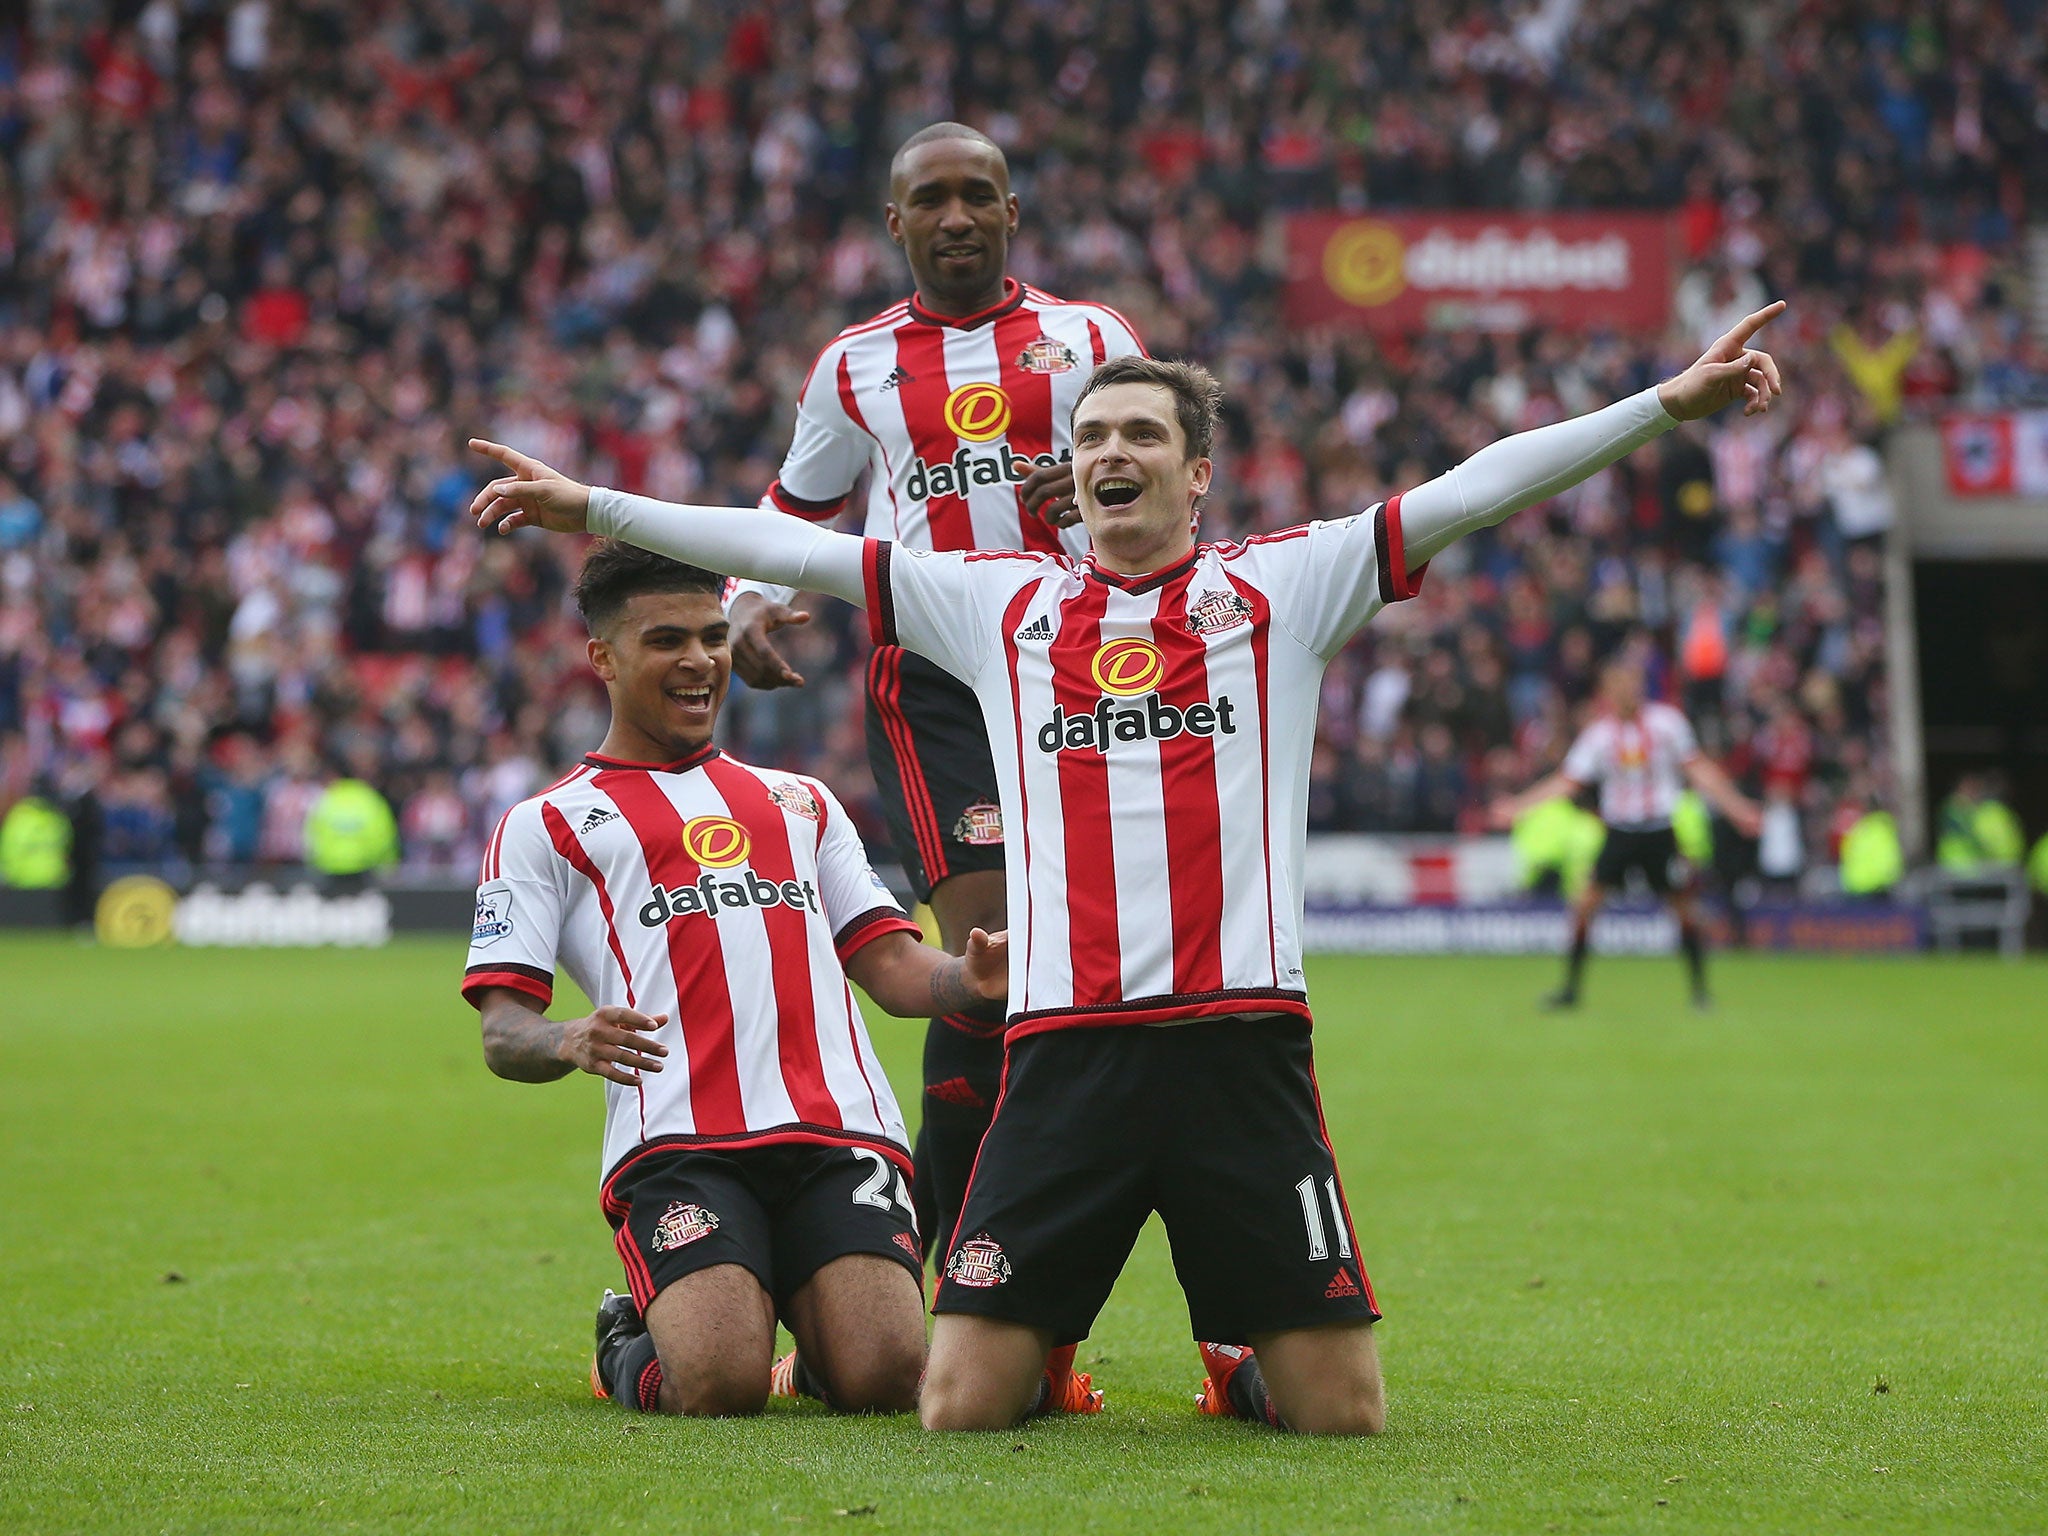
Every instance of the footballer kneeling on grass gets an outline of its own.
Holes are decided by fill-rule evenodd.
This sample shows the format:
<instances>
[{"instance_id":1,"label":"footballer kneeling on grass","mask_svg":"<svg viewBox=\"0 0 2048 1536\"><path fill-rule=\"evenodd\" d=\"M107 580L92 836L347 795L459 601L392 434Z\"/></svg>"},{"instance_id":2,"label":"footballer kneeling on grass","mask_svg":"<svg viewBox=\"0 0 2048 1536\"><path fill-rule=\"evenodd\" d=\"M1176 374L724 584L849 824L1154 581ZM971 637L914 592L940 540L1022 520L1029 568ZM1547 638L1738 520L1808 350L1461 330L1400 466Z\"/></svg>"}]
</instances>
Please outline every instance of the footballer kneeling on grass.
<instances>
[{"instance_id":1,"label":"footballer kneeling on grass","mask_svg":"<svg viewBox=\"0 0 2048 1536\"><path fill-rule=\"evenodd\" d=\"M1385 1423L1373 1297L1316 1095L1301 948L1304 812L1317 706L1326 665L1382 606L1414 595L1435 552L1577 482L1673 426L1736 403L1763 412L1781 388L1775 361L1747 344L1776 306L1747 317L1680 375L1600 411L1500 441L1435 480L1353 515L1230 544L1196 539L1222 390L1200 367L1125 356L1096 368L1072 410L1076 490L1092 554L910 551L740 509L677 506L578 484L505 446L475 443L510 469L474 500L480 526L592 530L741 574L841 596L866 607L875 640L920 652L974 689L987 726L1002 793L1012 968L1003 1091L977 1159L941 1283L921 1419L932 1429L1001 1429L1030 1409L1051 1347L1085 1337L1151 1211L1162 1215L1208 1376L1199 1400L1206 1411L1304 1431L1371 1434Z\"/></svg>"},{"instance_id":2,"label":"footballer kneeling on grass","mask_svg":"<svg viewBox=\"0 0 2048 1536\"><path fill-rule=\"evenodd\" d=\"M480 1009L486 1062L501 1077L539 1083L581 1070L607 1079L601 1203L626 1272L629 1295L607 1294L598 1314L593 1390L641 1410L712 1415L757 1413L770 1394L777 1319L798 1339L803 1366L793 1386L846 1411L902 1411L915 1405L925 1358L920 1247L908 1191L910 1160L902 1117L861 1021L848 976L888 1011L910 1017L967 1012L999 1017L1007 979L1007 938L978 930L961 958L928 947L877 877L841 804L819 781L742 764L720 753L711 738L731 673L720 577L622 543L593 547L575 591L591 634L587 652L611 699L607 738L564 779L506 813L485 853L463 994ZM559 964L598 1006L586 1017L558 1022L545 1016Z\"/></svg>"}]
</instances>

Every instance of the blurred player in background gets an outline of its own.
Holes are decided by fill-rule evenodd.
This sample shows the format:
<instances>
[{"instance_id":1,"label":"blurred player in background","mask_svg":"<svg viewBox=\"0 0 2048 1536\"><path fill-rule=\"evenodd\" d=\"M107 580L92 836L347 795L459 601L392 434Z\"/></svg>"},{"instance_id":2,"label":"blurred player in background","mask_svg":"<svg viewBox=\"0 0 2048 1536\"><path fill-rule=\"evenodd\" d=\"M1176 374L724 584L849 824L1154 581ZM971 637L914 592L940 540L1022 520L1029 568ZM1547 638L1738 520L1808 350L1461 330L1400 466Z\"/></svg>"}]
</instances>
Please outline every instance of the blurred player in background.
<instances>
[{"instance_id":1,"label":"blurred player in background","mask_svg":"<svg viewBox=\"0 0 2048 1536\"><path fill-rule=\"evenodd\" d=\"M1005 275L1020 210L1002 151L982 132L946 121L912 134L893 158L885 221L912 270L914 294L834 338L815 360L801 393L793 442L762 504L816 524L835 519L868 474L864 533L915 550L1018 550L1085 554L1088 540L1074 509L1069 413L1091 368L1108 358L1144 351L1128 322L1105 306L1063 301ZM986 732L974 696L963 684L913 651L881 644L867 672L867 740L871 767L900 860L918 899L930 902L945 950L960 954L972 929L1004 927L1004 826ZM973 1159L992 1114L1002 1069L1001 1025L953 1015L932 1019L926 1039L915 1193L926 1244L942 1266ZM809 615L790 608L792 589L741 582L730 602L735 668L749 686L771 688L802 684L769 637Z\"/></svg>"},{"instance_id":2,"label":"blurred player in background","mask_svg":"<svg viewBox=\"0 0 2048 1536\"><path fill-rule=\"evenodd\" d=\"M1314 724L1326 665L1384 604L1414 595L1430 558L1458 538L1568 488L1673 426L1738 402L1759 414L1782 389L1774 360L1747 344L1782 304L1744 318L1679 376L1602 410L1494 443L1445 475L1356 515L1233 544L1195 541L1222 391L1199 367L1124 357L1094 371L1073 416L1077 485L1093 548L1089 557L910 551L729 508L685 507L581 485L506 446L473 442L509 469L471 504L480 527L594 530L681 556L862 602L878 642L909 644L974 687L1020 844L1007 870L1017 950L1002 1097L980 1151L942 1281L920 1415L930 1429L1000 1429L1038 1402L1048 1350L1085 1337L1150 1213L1163 1216L1208 1376L1199 1399L1204 1411L1310 1432L1373 1434L1385 1421L1373 1302L1322 1119L1312 1066L1301 946L1303 837Z\"/></svg>"},{"instance_id":3,"label":"blurred player in background","mask_svg":"<svg viewBox=\"0 0 2048 1536\"><path fill-rule=\"evenodd\" d=\"M1704 944L1692 865L1681 852L1673 825L1674 810L1687 783L1720 811L1741 836L1754 839L1761 829L1761 808L1740 793L1721 768L1701 752L1690 724L1676 708L1645 699L1641 663L1627 655L1608 663L1601 677L1602 714L1578 735L1558 770L1522 793L1495 803L1489 818L1506 829L1525 811L1555 796L1575 796L1597 783L1605 837L1590 880L1574 899L1566 975L1562 986L1544 1000L1546 1008L1577 1006L1592 922L1609 894L1625 889L1633 872L1672 910L1678 921L1694 1007L1709 1007Z\"/></svg>"},{"instance_id":4,"label":"blurred player in background","mask_svg":"<svg viewBox=\"0 0 2048 1536\"><path fill-rule=\"evenodd\" d=\"M929 948L876 876L840 802L818 781L733 761L712 740L731 671L721 577L624 544L602 543L588 555L574 595L590 629L589 659L609 693L612 720L603 744L560 782L507 812L485 854L463 995L480 1009L486 1062L502 1078L549 1082L578 1069L607 1079L602 1196L631 1295L606 1295L598 1315L592 1389L640 1410L712 1416L758 1412L768 1396L777 1319L800 1341L806 1391L845 1411L902 1411L914 1404L925 1356L921 1259L906 1177L911 1166L901 1116L847 986L849 975L881 1006L899 1014L970 1012L998 1018L1006 986L1006 940L975 930L963 959ZM558 963L598 1006L582 1019L547 1019Z\"/></svg>"}]
</instances>

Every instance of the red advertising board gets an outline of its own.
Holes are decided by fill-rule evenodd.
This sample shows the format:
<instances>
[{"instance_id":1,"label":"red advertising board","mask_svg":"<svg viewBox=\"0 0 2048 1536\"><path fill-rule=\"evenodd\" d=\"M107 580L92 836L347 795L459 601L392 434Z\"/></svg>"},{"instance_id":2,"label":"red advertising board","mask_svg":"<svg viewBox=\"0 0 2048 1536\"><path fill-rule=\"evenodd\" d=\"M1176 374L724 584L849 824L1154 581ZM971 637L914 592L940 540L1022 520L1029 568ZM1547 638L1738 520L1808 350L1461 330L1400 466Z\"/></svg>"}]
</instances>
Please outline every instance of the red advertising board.
<instances>
[{"instance_id":1,"label":"red advertising board","mask_svg":"<svg viewBox=\"0 0 2048 1536\"><path fill-rule=\"evenodd\" d=\"M1667 214L1525 214L1447 212L1297 215L1289 220L1286 316L1295 327L1338 325L1390 332L1456 327L1511 329L1537 323L1580 330L1657 330L1669 317L1673 283L1673 222Z\"/></svg>"}]
</instances>

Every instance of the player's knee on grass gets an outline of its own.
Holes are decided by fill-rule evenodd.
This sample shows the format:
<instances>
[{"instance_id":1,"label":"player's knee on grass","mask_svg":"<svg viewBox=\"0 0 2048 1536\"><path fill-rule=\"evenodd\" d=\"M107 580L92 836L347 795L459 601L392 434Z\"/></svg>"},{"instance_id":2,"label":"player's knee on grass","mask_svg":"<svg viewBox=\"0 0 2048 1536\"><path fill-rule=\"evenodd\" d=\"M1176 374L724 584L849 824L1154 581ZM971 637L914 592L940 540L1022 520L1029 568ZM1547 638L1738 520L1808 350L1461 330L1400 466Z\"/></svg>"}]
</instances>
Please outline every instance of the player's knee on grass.
<instances>
[{"instance_id":1,"label":"player's knee on grass","mask_svg":"<svg viewBox=\"0 0 2048 1536\"><path fill-rule=\"evenodd\" d=\"M791 1297L786 1318L807 1369L824 1387L830 1405L843 1412L902 1412L915 1407L926 1358L922 1296L917 1279L899 1262L871 1254L850 1254L828 1263Z\"/></svg>"},{"instance_id":2,"label":"player's knee on grass","mask_svg":"<svg viewBox=\"0 0 2048 1536\"><path fill-rule=\"evenodd\" d=\"M1341 1436L1368 1436L1380 1434L1385 1426L1384 1398L1375 1395L1370 1397L1334 1398L1317 1401L1307 1406L1281 1410L1282 1418L1288 1429L1296 1433Z\"/></svg>"},{"instance_id":3,"label":"player's knee on grass","mask_svg":"<svg viewBox=\"0 0 2048 1536\"><path fill-rule=\"evenodd\" d=\"M764 1410L768 1396L770 1363L766 1358L756 1362L717 1357L702 1357L679 1361L674 1371L664 1358L659 1407L662 1413L696 1417L733 1417L757 1415Z\"/></svg>"},{"instance_id":4,"label":"player's knee on grass","mask_svg":"<svg viewBox=\"0 0 2048 1536\"><path fill-rule=\"evenodd\" d=\"M663 1370L658 1405L663 1413L704 1417L744 1416L761 1413L768 1399L775 1321L774 1304L753 1274L739 1265L721 1264L687 1275L661 1291L646 1311L646 1322Z\"/></svg>"},{"instance_id":5,"label":"player's knee on grass","mask_svg":"<svg viewBox=\"0 0 2048 1536\"><path fill-rule=\"evenodd\" d=\"M893 1413L910 1411L918 1405L919 1385L926 1362L921 1326L911 1338L897 1333L862 1341L842 1358L834 1361L825 1381L832 1405L840 1411L854 1413Z\"/></svg>"},{"instance_id":6,"label":"player's knee on grass","mask_svg":"<svg viewBox=\"0 0 2048 1536\"><path fill-rule=\"evenodd\" d=\"M1020 1422L1032 1403L1054 1337L1050 1331L961 1314L945 1314L935 1324L931 1358L920 1400L922 1427L935 1431L986 1431L1010 1429Z\"/></svg>"},{"instance_id":7,"label":"player's knee on grass","mask_svg":"<svg viewBox=\"0 0 2048 1536\"><path fill-rule=\"evenodd\" d=\"M1296 1433L1358 1436L1379 1434L1384 1428L1386 1415L1383 1383L1371 1324L1353 1323L1255 1336L1252 1342L1274 1407L1285 1426Z\"/></svg>"}]
</instances>

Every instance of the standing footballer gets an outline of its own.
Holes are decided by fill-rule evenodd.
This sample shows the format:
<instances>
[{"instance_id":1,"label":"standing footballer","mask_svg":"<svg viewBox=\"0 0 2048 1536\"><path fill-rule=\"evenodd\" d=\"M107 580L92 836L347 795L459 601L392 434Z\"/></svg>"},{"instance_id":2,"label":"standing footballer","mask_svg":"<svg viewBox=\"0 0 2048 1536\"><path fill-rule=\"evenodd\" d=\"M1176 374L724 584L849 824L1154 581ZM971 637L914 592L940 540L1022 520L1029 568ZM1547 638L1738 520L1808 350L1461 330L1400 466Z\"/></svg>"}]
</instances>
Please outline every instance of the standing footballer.
<instances>
[{"instance_id":1,"label":"standing footballer","mask_svg":"<svg viewBox=\"0 0 2048 1536\"><path fill-rule=\"evenodd\" d=\"M816 524L836 518L867 473L864 533L911 551L1020 550L1083 555L1088 544L1074 509L1069 414L1091 369L1106 359L1144 351L1128 322L1106 306L1064 301L1005 275L1008 245L1020 218L1003 152L979 130L945 121L914 133L894 155L885 215L890 236L903 248L916 288L910 296L839 335L819 353L801 391L793 443L761 505ZM886 642L876 647L867 670L867 748L896 849L917 898L930 902L945 950L961 954L971 930L1003 928L1005 836L997 779L979 706L967 685L918 653ZM957 1015L933 1018L926 1036L915 1192L926 1243L942 1265L974 1156L992 1114L1002 1067L1001 1028ZM750 687L801 685L769 637L809 615L790 608L792 588L741 583L730 602L735 670Z\"/></svg>"},{"instance_id":2,"label":"standing footballer","mask_svg":"<svg viewBox=\"0 0 2048 1536\"><path fill-rule=\"evenodd\" d=\"M1200 367L1125 357L1095 369L1073 412L1076 484L1094 550L1084 561L1051 554L907 551L737 509L682 507L580 485L507 447L476 442L512 472L482 489L472 506L480 526L594 529L675 555L864 602L876 638L917 650L972 686L988 728L1016 854L1007 867L1012 964L1003 1091L975 1167L942 1280L921 1416L930 1429L1006 1428L1032 1407L1050 1347L1085 1337L1150 1212L1162 1214L1206 1368L1203 1409L1306 1432L1375 1433L1385 1422L1374 1301L1315 1091L1300 937L1306 792L1321 678L1330 659L1384 604L1414 595L1430 558L1457 538L1565 489L1678 423L1738 402L1759 413L1781 389L1776 362L1747 343L1782 305L1748 316L1680 375L1603 410L1501 441L1436 480L1356 515L1228 545L1195 540L1222 390Z\"/></svg>"},{"instance_id":3,"label":"standing footballer","mask_svg":"<svg viewBox=\"0 0 2048 1536\"><path fill-rule=\"evenodd\" d=\"M1675 707L1645 700L1640 665L1626 656L1612 660L1601 674L1603 712L1575 740L1559 770L1522 793L1496 802L1489 817L1503 829L1531 807L1556 796L1573 796L1598 783L1605 836L1592 878L1574 900L1566 974L1562 986L1544 1000L1546 1008L1569 1008L1578 1005L1591 925L1608 894L1625 888L1632 874L1639 874L1650 891L1669 904L1678 921L1694 1007L1709 1007L1705 968L1705 944L1690 867L1680 852L1671 819L1686 782L1714 804L1743 836L1756 837L1761 825L1760 809L1740 793L1719 766L1701 752L1689 723Z\"/></svg>"}]
</instances>

